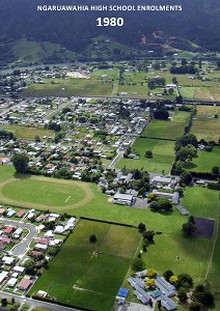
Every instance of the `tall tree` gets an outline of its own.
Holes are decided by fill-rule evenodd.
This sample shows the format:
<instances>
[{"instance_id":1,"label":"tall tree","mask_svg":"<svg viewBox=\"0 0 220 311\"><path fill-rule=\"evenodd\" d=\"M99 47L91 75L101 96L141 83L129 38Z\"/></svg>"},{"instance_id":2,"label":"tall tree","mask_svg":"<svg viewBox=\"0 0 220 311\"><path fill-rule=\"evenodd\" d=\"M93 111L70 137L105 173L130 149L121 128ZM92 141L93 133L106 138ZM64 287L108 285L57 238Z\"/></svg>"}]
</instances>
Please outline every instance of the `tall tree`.
<instances>
[{"instance_id":1,"label":"tall tree","mask_svg":"<svg viewBox=\"0 0 220 311\"><path fill-rule=\"evenodd\" d=\"M23 154L15 154L12 158L12 162L15 168L17 173L19 173L23 174L28 172L28 165L29 159L27 155Z\"/></svg>"}]
</instances>

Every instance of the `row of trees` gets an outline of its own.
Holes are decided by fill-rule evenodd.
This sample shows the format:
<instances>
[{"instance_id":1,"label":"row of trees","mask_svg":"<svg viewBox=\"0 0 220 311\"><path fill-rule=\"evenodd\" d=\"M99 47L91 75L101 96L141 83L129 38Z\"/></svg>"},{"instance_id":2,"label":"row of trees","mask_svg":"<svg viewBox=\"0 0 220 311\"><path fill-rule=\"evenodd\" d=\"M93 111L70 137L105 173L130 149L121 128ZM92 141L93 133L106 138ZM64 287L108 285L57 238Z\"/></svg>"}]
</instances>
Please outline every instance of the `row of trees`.
<instances>
[{"instance_id":1,"label":"row of trees","mask_svg":"<svg viewBox=\"0 0 220 311\"><path fill-rule=\"evenodd\" d=\"M193 158L197 158L197 150L198 144L196 136L192 134L186 134L176 139L175 147L176 157L173 167L173 173L177 174L181 174L180 177L180 183L185 184L189 184L192 180L191 174L189 172L185 171L185 166L191 162Z\"/></svg>"},{"instance_id":2,"label":"row of trees","mask_svg":"<svg viewBox=\"0 0 220 311\"><path fill-rule=\"evenodd\" d=\"M196 67L194 62L188 63L186 59L182 59L181 64L182 65L176 66L178 65L174 62L170 68L170 73L173 74L195 74L199 71L198 70Z\"/></svg>"}]
</instances>

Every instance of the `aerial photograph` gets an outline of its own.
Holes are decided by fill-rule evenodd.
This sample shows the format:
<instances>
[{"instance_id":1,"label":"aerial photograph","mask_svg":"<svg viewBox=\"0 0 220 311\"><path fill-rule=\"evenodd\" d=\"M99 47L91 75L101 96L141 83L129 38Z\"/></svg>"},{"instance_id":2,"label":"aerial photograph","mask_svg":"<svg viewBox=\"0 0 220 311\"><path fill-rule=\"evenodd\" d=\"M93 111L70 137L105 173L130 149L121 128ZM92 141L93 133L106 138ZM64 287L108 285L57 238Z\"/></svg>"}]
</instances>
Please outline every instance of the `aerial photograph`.
<instances>
[{"instance_id":1,"label":"aerial photograph","mask_svg":"<svg viewBox=\"0 0 220 311\"><path fill-rule=\"evenodd\" d=\"M220 0L0 0L0 311L220 311Z\"/></svg>"}]
</instances>

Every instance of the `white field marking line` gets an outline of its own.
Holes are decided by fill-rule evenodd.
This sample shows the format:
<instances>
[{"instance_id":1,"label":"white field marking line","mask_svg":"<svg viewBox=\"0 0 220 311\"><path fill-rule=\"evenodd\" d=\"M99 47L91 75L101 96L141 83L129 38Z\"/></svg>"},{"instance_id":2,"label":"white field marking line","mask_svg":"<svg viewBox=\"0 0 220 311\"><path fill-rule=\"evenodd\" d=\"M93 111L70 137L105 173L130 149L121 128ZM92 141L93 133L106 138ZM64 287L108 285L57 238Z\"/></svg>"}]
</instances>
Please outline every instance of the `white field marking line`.
<instances>
[{"instance_id":1,"label":"white field marking line","mask_svg":"<svg viewBox=\"0 0 220 311\"><path fill-rule=\"evenodd\" d=\"M67 203L71 197L71 194L65 201L65 203Z\"/></svg>"}]
</instances>

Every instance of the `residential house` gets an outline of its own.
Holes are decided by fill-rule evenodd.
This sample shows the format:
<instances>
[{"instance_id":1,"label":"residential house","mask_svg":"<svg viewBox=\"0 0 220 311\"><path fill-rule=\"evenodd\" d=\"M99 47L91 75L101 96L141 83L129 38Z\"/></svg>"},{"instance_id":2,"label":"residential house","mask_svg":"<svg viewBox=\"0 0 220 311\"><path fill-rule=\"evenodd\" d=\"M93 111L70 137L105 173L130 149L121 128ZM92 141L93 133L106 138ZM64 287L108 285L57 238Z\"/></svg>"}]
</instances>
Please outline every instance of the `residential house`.
<instances>
[{"instance_id":1,"label":"residential house","mask_svg":"<svg viewBox=\"0 0 220 311\"><path fill-rule=\"evenodd\" d=\"M33 283L33 281L29 279L25 278L23 278L18 285L18 288L23 291L27 291Z\"/></svg>"}]
</instances>

